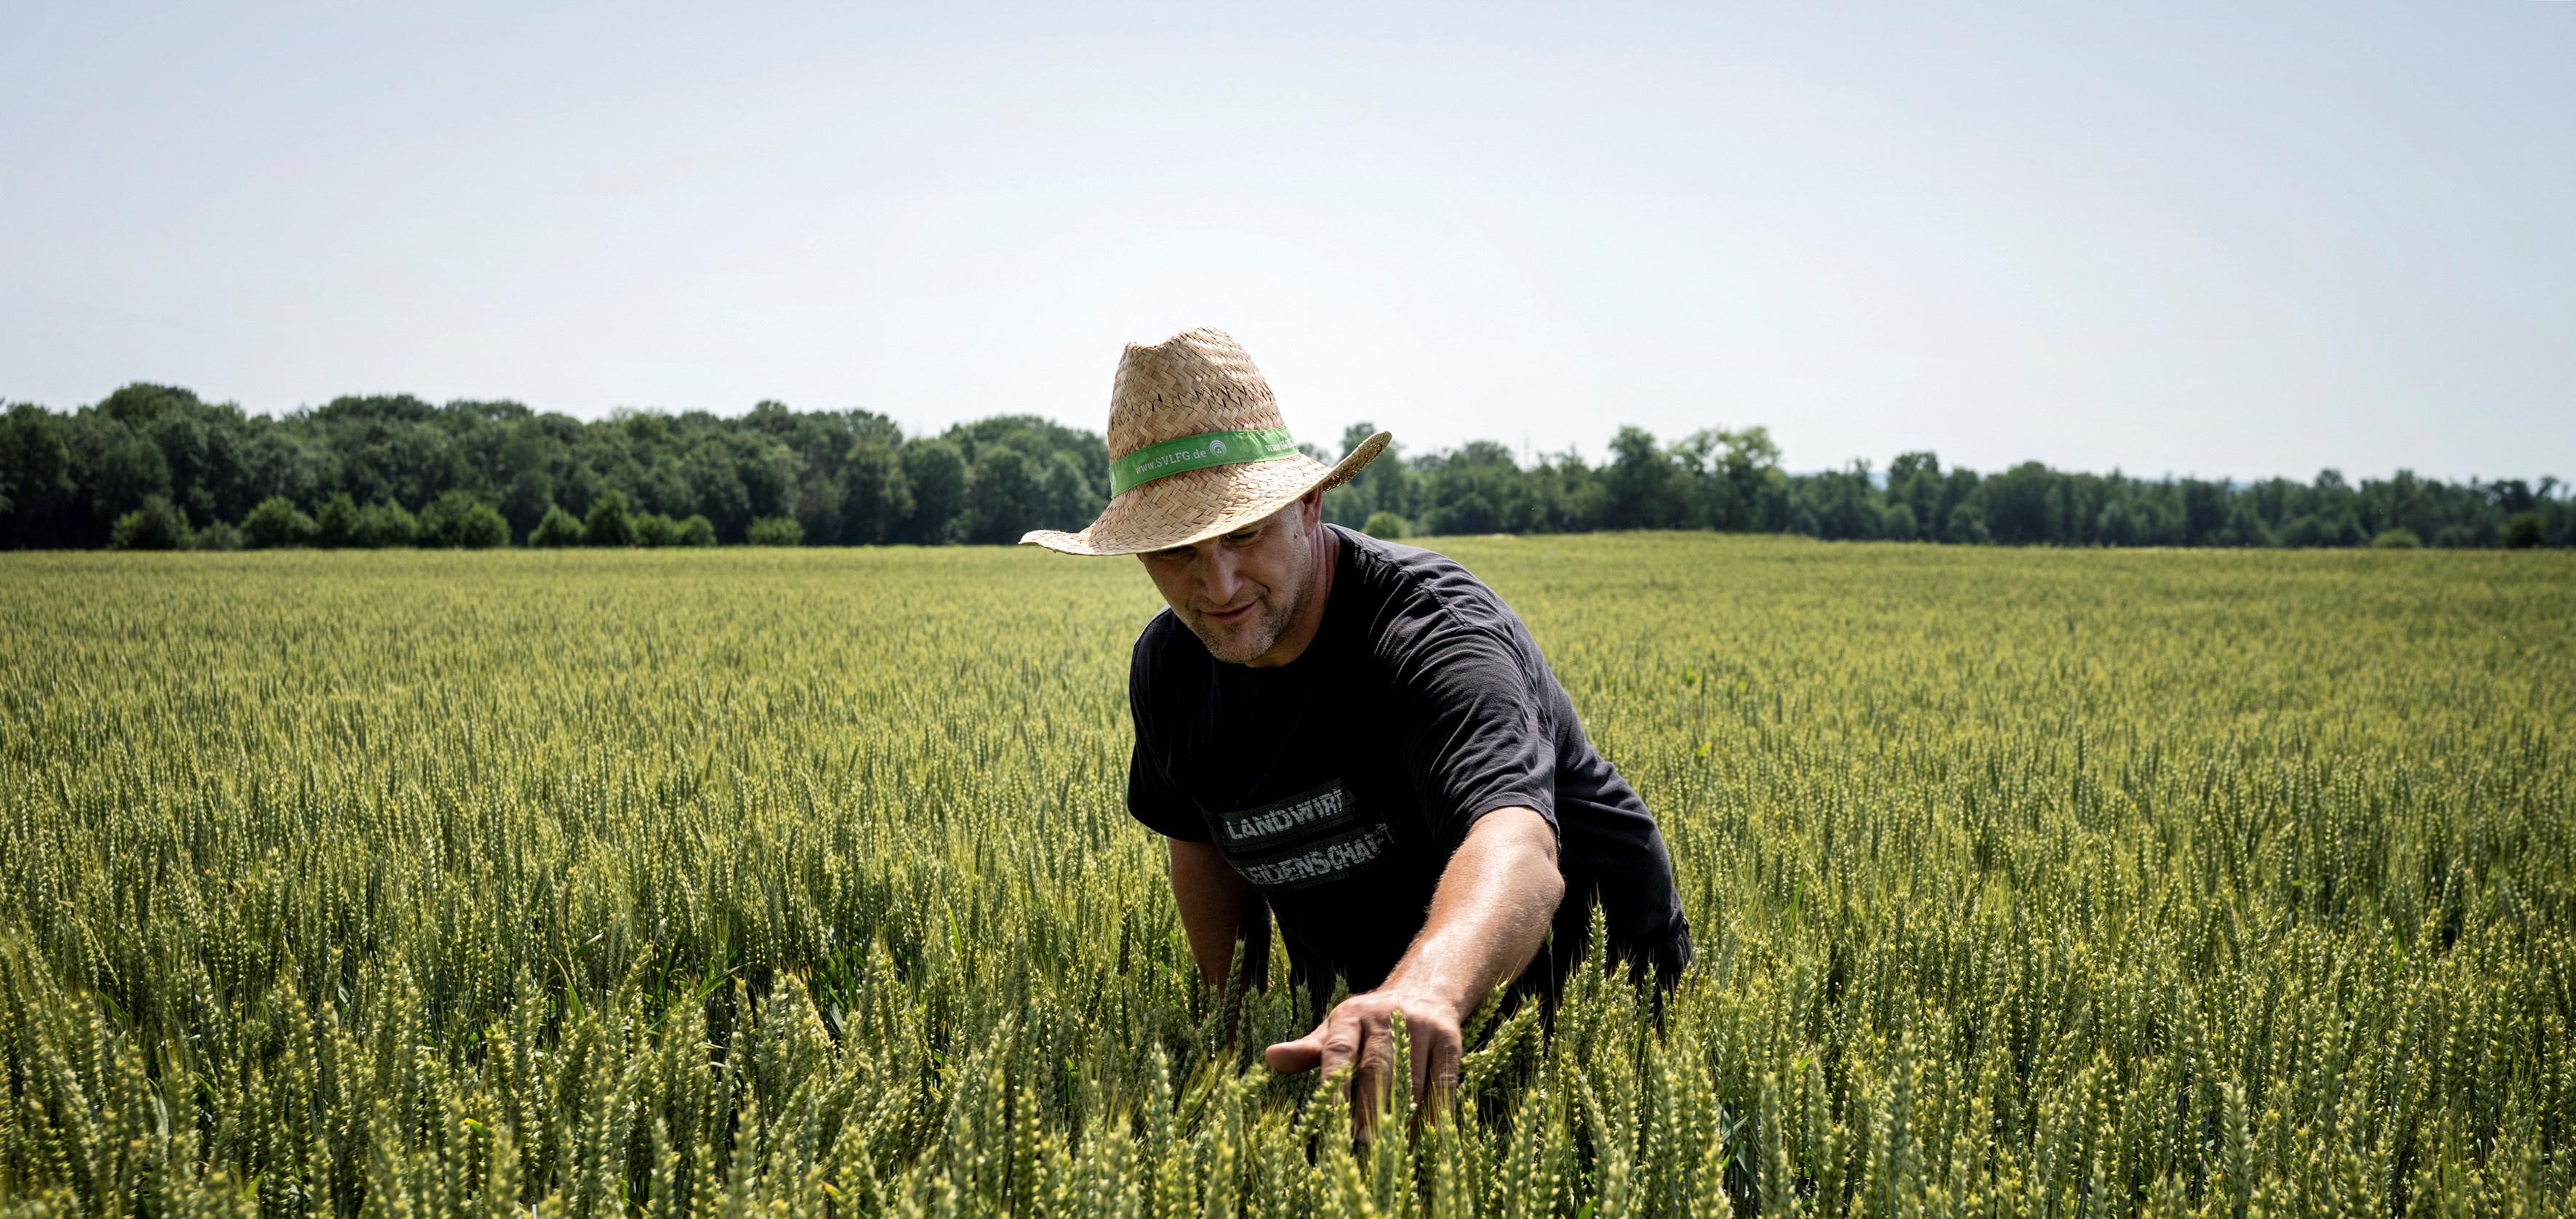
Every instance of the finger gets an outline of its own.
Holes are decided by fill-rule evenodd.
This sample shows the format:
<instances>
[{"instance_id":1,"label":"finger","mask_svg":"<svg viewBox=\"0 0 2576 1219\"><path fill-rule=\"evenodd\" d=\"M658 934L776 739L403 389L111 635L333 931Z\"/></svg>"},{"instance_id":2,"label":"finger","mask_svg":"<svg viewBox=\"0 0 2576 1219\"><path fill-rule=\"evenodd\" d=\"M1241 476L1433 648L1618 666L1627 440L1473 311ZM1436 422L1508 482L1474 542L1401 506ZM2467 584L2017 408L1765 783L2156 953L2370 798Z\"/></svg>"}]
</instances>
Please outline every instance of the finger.
<instances>
[{"instance_id":1,"label":"finger","mask_svg":"<svg viewBox=\"0 0 2576 1219\"><path fill-rule=\"evenodd\" d=\"M1357 1021L1360 1043L1352 1072L1351 1101L1354 1142L1363 1146L1374 1143L1392 1074L1392 1038L1385 1011L1369 1012L1364 1020Z\"/></svg>"},{"instance_id":2,"label":"finger","mask_svg":"<svg viewBox=\"0 0 2576 1219\"><path fill-rule=\"evenodd\" d=\"M1462 1048L1452 1030L1426 1030L1415 1050L1417 1095L1432 1108L1445 1107L1458 1082Z\"/></svg>"},{"instance_id":3,"label":"finger","mask_svg":"<svg viewBox=\"0 0 2576 1219\"><path fill-rule=\"evenodd\" d=\"M1409 1027L1413 1084L1411 1114L1412 1130L1418 1132L1428 1125L1443 1120L1452 1106L1460 1063L1459 1046L1451 1029L1424 1026L1417 1031Z\"/></svg>"},{"instance_id":4,"label":"finger","mask_svg":"<svg viewBox=\"0 0 2576 1219\"><path fill-rule=\"evenodd\" d=\"M1332 1012L1318 1031L1322 1049L1318 1069L1327 1077L1356 1065L1364 1043L1365 1031L1362 1020L1346 1005Z\"/></svg>"},{"instance_id":5,"label":"finger","mask_svg":"<svg viewBox=\"0 0 2576 1219\"><path fill-rule=\"evenodd\" d=\"M1324 1024L1320 1024L1305 1037L1268 1046L1264 1052L1265 1062L1275 1073L1294 1074L1316 1069L1321 1064L1324 1054L1323 1040L1329 1020Z\"/></svg>"},{"instance_id":6,"label":"finger","mask_svg":"<svg viewBox=\"0 0 2576 1219\"><path fill-rule=\"evenodd\" d=\"M1407 1063L1415 1096L1420 1099L1436 1083L1431 1073L1435 1065L1438 1036L1436 1029L1409 1023L1407 1028L1409 1054Z\"/></svg>"},{"instance_id":7,"label":"finger","mask_svg":"<svg viewBox=\"0 0 2576 1219\"><path fill-rule=\"evenodd\" d=\"M1393 1078L1393 1041L1386 1012L1372 1013L1361 1025L1361 1040L1358 1067L1354 1074L1354 1105L1372 1110L1382 1106Z\"/></svg>"}]
</instances>

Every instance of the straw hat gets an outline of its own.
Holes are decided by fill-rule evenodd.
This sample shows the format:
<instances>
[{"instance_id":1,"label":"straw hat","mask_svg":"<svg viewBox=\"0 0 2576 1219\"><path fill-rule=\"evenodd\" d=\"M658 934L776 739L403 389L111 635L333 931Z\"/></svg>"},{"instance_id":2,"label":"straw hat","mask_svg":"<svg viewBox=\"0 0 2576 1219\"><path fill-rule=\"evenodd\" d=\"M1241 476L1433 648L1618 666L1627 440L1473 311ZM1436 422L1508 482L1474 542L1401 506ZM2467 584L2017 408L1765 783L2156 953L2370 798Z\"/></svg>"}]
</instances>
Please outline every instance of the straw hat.
<instances>
[{"instance_id":1,"label":"straw hat","mask_svg":"<svg viewBox=\"0 0 2576 1219\"><path fill-rule=\"evenodd\" d=\"M1375 458L1392 439L1389 432L1376 432L1335 465L1328 466L1297 449L1264 379L1240 345L1222 331L1199 327L1152 346L1127 344L1116 375L1107 430L1112 498L1098 518L1079 533L1042 530L1026 532L1020 543L1080 555L1118 555L1150 552L1195 543L1261 520L1319 487L1339 486Z\"/></svg>"}]
</instances>

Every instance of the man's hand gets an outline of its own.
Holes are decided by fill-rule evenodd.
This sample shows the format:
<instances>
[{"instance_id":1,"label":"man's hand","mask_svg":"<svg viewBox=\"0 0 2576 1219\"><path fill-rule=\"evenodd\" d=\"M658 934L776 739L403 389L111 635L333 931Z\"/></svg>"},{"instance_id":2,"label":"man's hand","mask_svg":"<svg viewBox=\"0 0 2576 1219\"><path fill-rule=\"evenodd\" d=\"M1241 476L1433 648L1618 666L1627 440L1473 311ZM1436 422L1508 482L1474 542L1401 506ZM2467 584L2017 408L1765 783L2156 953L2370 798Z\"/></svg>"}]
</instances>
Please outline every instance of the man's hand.
<instances>
[{"instance_id":1,"label":"man's hand","mask_svg":"<svg viewBox=\"0 0 2576 1219\"><path fill-rule=\"evenodd\" d=\"M1270 1046L1264 1057L1273 1070L1284 1073L1352 1068L1355 1134L1363 1143L1373 1136L1376 1111L1392 1079L1392 1014L1403 1011L1411 1050L1409 1065L1417 1096L1439 1097L1455 1086L1461 1053L1461 1022L1494 988L1524 968L1541 944L1564 889L1552 827L1533 809L1515 806L1495 810L1480 818L1444 869L1424 928L1382 987L1340 1003L1307 1037Z\"/></svg>"},{"instance_id":2,"label":"man's hand","mask_svg":"<svg viewBox=\"0 0 2576 1219\"><path fill-rule=\"evenodd\" d=\"M1392 1014L1403 1012L1410 1053L1409 1067L1415 1095L1426 1103L1447 1096L1456 1086L1461 1055L1461 1026L1466 1013L1455 1009L1445 997L1426 993L1404 993L1392 986L1345 999L1313 1032L1298 1040L1270 1045L1264 1055L1270 1068L1284 1074L1320 1068L1326 1077L1350 1067L1356 1137L1363 1143L1372 1139L1378 1110L1384 1104L1393 1079Z\"/></svg>"}]
</instances>

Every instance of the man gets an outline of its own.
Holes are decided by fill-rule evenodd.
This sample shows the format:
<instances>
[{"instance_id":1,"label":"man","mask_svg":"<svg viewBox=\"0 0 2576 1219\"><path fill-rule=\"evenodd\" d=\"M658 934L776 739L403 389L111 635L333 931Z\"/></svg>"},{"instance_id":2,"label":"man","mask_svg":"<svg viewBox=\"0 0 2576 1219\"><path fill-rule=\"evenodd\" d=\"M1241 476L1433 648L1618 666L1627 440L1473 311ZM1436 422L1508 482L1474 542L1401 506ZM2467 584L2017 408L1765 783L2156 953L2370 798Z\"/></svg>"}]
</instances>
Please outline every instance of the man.
<instances>
[{"instance_id":1,"label":"man","mask_svg":"<svg viewBox=\"0 0 2576 1219\"><path fill-rule=\"evenodd\" d=\"M1339 974L1354 992L1304 1038L1268 1047L1267 1062L1281 1072L1354 1067L1353 1081L1372 1089L1389 1079L1391 1013L1405 1014L1415 1077L1439 1088L1456 1079L1462 1021L1501 982L1552 991L1579 953L1596 899L1603 909L1611 953L1668 980L1689 961L1690 943L1663 841L1642 801L1588 743L1572 705L1522 623L1491 590L1447 558L1320 523L1320 500L1387 447L1382 431L1330 468L1298 450L1251 359L1224 333L1200 328L1153 346L1128 345L1117 373L1108 427L1113 499L1083 532L1031 531L1022 542L1087 556L1137 554L1169 606L1148 624L1134 647L1129 689L1136 736L1126 799L1133 817L1166 837L1174 897L1202 977L1221 984L1239 941L1263 948L1275 914L1296 972L1321 998Z\"/></svg>"}]
</instances>

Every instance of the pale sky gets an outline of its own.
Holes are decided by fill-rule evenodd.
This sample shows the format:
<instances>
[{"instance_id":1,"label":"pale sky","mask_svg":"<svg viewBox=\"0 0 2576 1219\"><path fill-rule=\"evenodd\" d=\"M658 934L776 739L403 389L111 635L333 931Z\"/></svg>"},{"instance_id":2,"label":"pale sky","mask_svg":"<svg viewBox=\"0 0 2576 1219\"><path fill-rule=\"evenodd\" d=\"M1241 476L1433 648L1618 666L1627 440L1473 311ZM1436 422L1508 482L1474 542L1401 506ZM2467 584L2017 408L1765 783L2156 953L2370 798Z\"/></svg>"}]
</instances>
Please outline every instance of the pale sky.
<instances>
[{"instance_id":1,"label":"pale sky","mask_svg":"<svg viewBox=\"0 0 2576 1219\"><path fill-rule=\"evenodd\" d=\"M1601 6L604 6L477 3L133 6L12 2L0 8L0 397L71 409L134 379L168 382L270 414L361 392L505 398L592 418L621 406L737 413L758 400L883 411L915 431L1000 412L1033 412L1098 430L1120 345L1204 323L1234 332L1267 372L1298 435L1324 443L1365 417L1417 450L1479 438L1600 457L1612 429L1767 425L1800 471L1930 447L1950 462L2206 476L2576 474L2576 3Z\"/></svg>"}]
</instances>

